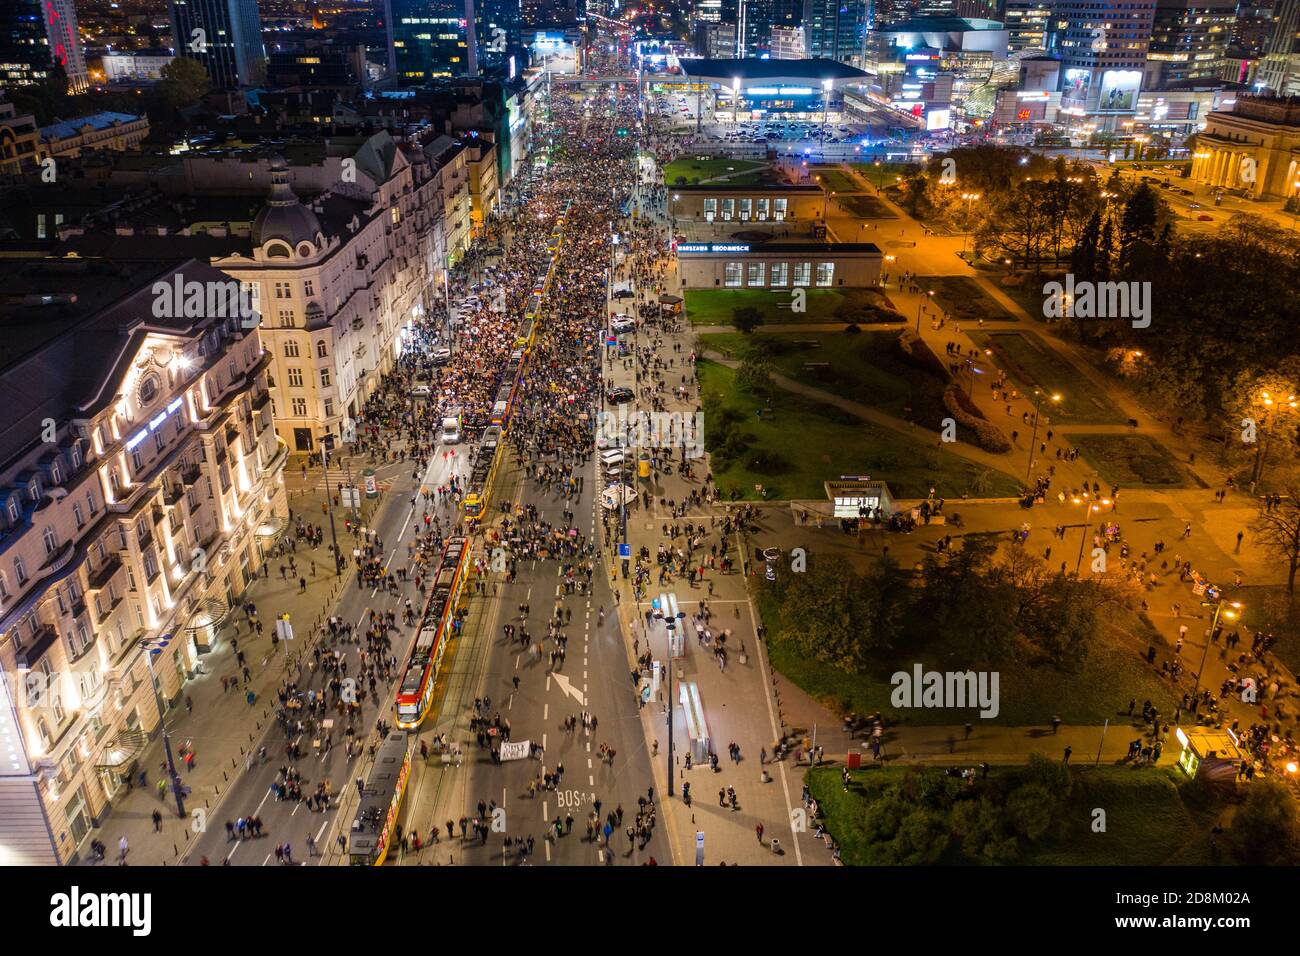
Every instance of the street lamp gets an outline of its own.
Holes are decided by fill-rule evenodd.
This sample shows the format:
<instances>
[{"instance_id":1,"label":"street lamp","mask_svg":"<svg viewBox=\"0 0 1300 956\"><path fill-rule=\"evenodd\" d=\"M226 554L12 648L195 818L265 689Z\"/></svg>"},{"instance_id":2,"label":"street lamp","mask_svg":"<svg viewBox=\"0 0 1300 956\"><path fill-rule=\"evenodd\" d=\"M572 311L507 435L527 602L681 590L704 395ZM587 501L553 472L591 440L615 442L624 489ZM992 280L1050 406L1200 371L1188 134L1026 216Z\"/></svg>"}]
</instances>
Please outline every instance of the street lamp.
<instances>
[{"instance_id":1,"label":"street lamp","mask_svg":"<svg viewBox=\"0 0 1300 956\"><path fill-rule=\"evenodd\" d=\"M1262 475L1264 453L1267 437L1268 413L1275 409L1280 412L1286 409L1295 410L1298 404L1295 394L1288 394L1285 399L1273 396L1267 391L1262 391L1260 400L1265 407L1256 453L1252 474L1251 489L1252 495Z\"/></svg>"},{"instance_id":2,"label":"street lamp","mask_svg":"<svg viewBox=\"0 0 1300 956\"><path fill-rule=\"evenodd\" d=\"M920 323L920 319L924 305L927 300L923 297L918 305L918 311L916 329L916 334L919 335ZM930 290L925 294L932 299L935 294L935 290Z\"/></svg>"},{"instance_id":3,"label":"street lamp","mask_svg":"<svg viewBox=\"0 0 1300 956\"><path fill-rule=\"evenodd\" d=\"M1076 563L1076 579L1081 575L1081 565L1084 549L1091 526L1091 519L1093 514L1101 511L1101 505L1089 501L1087 509L1087 516L1089 520L1080 525L1082 530L1080 546ZM1084 503L1083 499L1077 497L1072 499L1072 503L1077 506Z\"/></svg>"},{"instance_id":4,"label":"street lamp","mask_svg":"<svg viewBox=\"0 0 1300 956\"><path fill-rule=\"evenodd\" d=\"M1234 620L1238 618L1244 606L1241 602L1234 601L1230 602L1220 600L1211 602L1201 602L1202 607L1214 607L1215 611L1213 616L1209 635L1207 635L1204 649L1196 677L1194 689L1192 694L1193 698L1198 694L1204 668L1208 654L1208 650L1218 626L1220 615L1230 620Z\"/></svg>"},{"instance_id":5,"label":"street lamp","mask_svg":"<svg viewBox=\"0 0 1300 956\"><path fill-rule=\"evenodd\" d=\"M1029 458L1027 466L1026 479L1026 485L1031 475L1034 456L1033 450L1036 443L1036 437L1040 414L1041 402L1044 395L1039 389L1035 389L1036 400L1033 427L1033 431L1029 448ZM1052 402L1059 403L1062 397L1059 393L1053 393L1050 397Z\"/></svg>"},{"instance_id":6,"label":"street lamp","mask_svg":"<svg viewBox=\"0 0 1300 956\"><path fill-rule=\"evenodd\" d=\"M668 797L671 798L673 791L674 710L673 675L675 645L683 640L679 631L680 623L685 617L685 613L680 610L675 593L662 591L653 616L663 619L668 639L667 658L668 680L667 708L668 736L667 765Z\"/></svg>"},{"instance_id":7,"label":"street lamp","mask_svg":"<svg viewBox=\"0 0 1300 956\"><path fill-rule=\"evenodd\" d=\"M181 781L175 765L170 735L167 728L161 691L154 667L153 661L171 641L173 635L169 634L156 640L144 642L140 645L144 651L159 718L159 724L162 731L168 773L177 805L178 816L182 818L186 817Z\"/></svg>"},{"instance_id":8,"label":"street lamp","mask_svg":"<svg viewBox=\"0 0 1300 956\"><path fill-rule=\"evenodd\" d=\"M967 231L966 236L963 240L963 254L965 253L966 247L966 240L970 238L971 234L971 221L972 203L980 199L982 194L975 192L967 192L961 194L961 198L966 201L967 206L966 215Z\"/></svg>"}]
</instances>

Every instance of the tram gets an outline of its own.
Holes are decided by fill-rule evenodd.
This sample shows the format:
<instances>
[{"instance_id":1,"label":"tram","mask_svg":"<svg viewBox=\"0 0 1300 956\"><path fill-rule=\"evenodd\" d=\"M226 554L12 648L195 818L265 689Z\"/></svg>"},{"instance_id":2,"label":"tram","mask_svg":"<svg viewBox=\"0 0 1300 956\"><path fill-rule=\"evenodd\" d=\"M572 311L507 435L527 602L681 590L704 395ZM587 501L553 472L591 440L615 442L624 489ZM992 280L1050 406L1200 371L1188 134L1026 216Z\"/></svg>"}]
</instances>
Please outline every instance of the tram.
<instances>
[{"instance_id":1,"label":"tram","mask_svg":"<svg viewBox=\"0 0 1300 956\"><path fill-rule=\"evenodd\" d=\"M349 862L355 866L378 866L383 864L389 852L411 769L411 744L406 732L393 731L379 746L371 773L360 793L361 799L351 825L348 840Z\"/></svg>"},{"instance_id":2,"label":"tram","mask_svg":"<svg viewBox=\"0 0 1300 956\"><path fill-rule=\"evenodd\" d=\"M445 651L454 630L459 598L468 574L469 550L465 536L453 536L447 540L429 590L429 597L420 620L420 629L408 660L396 698L396 726L404 730L416 730L431 709L436 680Z\"/></svg>"}]
</instances>

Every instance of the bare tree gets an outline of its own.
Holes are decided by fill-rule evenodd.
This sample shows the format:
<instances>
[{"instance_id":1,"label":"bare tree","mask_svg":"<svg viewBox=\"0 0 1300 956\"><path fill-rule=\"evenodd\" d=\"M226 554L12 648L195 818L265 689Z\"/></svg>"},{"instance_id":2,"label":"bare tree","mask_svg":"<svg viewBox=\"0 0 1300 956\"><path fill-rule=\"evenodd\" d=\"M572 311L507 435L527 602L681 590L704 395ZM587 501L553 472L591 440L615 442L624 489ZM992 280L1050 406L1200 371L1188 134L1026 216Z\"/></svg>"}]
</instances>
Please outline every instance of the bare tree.
<instances>
[{"instance_id":1,"label":"bare tree","mask_svg":"<svg viewBox=\"0 0 1300 956\"><path fill-rule=\"evenodd\" d=\"M1294 594L1297 571L1300 567L1300 485L1290 484L1284 490L1279 504L1271 509L1263 508L1252 525L1256 541L1271 553L1285 560L1288 565L1287 594Z\"/></svg>"}]
</instances>

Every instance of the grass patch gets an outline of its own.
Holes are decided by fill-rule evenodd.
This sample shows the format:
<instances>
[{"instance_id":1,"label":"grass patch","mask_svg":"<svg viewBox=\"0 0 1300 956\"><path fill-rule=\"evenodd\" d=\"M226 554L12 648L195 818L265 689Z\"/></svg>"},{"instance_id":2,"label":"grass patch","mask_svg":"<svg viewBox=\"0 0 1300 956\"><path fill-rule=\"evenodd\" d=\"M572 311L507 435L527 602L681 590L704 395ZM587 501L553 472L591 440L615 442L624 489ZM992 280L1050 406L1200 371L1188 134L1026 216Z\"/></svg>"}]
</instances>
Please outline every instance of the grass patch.
<instances>
[{"instance_id":1,"label":"grass patch","mask_svg":"<svg viewBox=\"0 0 1300 956\"><path fill-rule=\"evenodd\" d=\"M1167 686L1139 656L1138 640L1121 643L1122 635L1113 631L1097 641L1077 672L1065 673L1046 666L1033 667L1019 660L1000 662L1000 713L991 723L1008 726L1045 725L1055 713L1067 724L1100 727L1105 720L1122 722L1128 699L1151 700L1162 713L1172 714L1176 703ZM772 666L832 711L843 709L863 714L880 710L888 725L959 726L966 721L981 723L977 710L911 708L897 711L888 704L892 688L888 677L896 670L920 662L929 670L967 670L973 665L962 634L937 635L923 647L895 647L877 673L850 673L811 658L777 638L786 625L773 589L761 582L752 589L769 636L767 640ZM1119 630L1137 632L1136 619L1131 629L1126 625Z\"/></svg>"},{"instance_id":2,"label":"grass patch","mask_svg":"<svg viewBox=\"0 0 1300 956\"><path fill-rule=\"evenodd\" d=\"M1058 810L1056 825L1037 842L1023 844L1016 865L1102 866L1209 865L1214 861L1207 842L1214 815L1200 808L1191 786L1176 768L1140 768L1107 766L1071 768L1072 790ZM868 865L872 857L864 820L870 803L882 797L886 789L907 779L917 782L943 775L943 768L876 767L851 772L846 792L838 768L819 768L808 771L808 785L825 818L826 827L840 846L842 861L848 865ZM988 778L960 791L975 796L983 786L1013 787L1024 767L991 767ZM987 859L967 855L956 839L939 863L950 865L987 865ZM1093 833L1091 826L1095 806L1107 810L1106 832Z\"/></svg>"},{"instance_id":3,"label":"grass patch","mask_svg":"<svg viewBox=\"0 0 1300 956\"><path fill-rule=\"evenodd\" d=\"M764 485L769 499L825 499L824 481L842 474L885 474L895 495L902 498L924 497L932 485L943 497L956 498L984 480L991 481L994 495L1011 495L1018 486L1015 479L997 472L987 479L987 470L940 449L863 421L840 408L781 391L770 404L737 386L733 369L703 359L698 367L702 393L715 403L705 416L706 441L718 413L734 417L745 436L746 453L722 470L713 462L717 486L728 496L734 489L739 499L758 499L755 484Z\"/></svg>"},{"instance_id":4,"label":"grass patch","mask_svg":"<svg viewBox=\"0 0 1300 956\"><path fill-rule=\"evenodd\" d=\"M747 182L738 176L726 181L740 185L753 183L758 181L757 173L767 167L767 163L754 161L725 158L713 158L702 160L684 156L670 161L663 169L664 183L669 186L676 185L694 185L703 181L731 174L752 174ZM686 182L677 182L681 177Z\"/></svg>"},{"instance_id":5,"label":"grass patch","mask_svg":"<svg viewBox=\"0 0 1300 956\"><path fill-rule=\"evenodd\" d=\"M983 290L973 278L966 276L919 277L916 281L924 291L935 290L934 300L947 315L961 323L974 325L981 319L988 321L1017 321L1016 317Z\"/></svg>"},{"instance_id":6,"label":"grass patch","mask_svg":"<svg viewBox=\"0 0 1300 956\"><path fill-rule=\"evenodd\" d=\"M1059 403L1044 403L1051 408L1043 413L1055 424L1125 424L1128 420L1121 410L1078 369L1035 336L1017 332L972 333L972 337L981 347L993 348L995 364L1005 369L1018 385L1022 394L1031 394L1036 387L1048 394L1060 393L1063 397Z\"/></svg>"},{"instance_id":7,"label":"grass patch","mask_svg":"<svg viewBox=\"0 0 1300 956\"><path fill-rule=\"evenodd\" d=\"M806 289L806 312L796 313L787 307L792 303L791 290L731 289L694 289L684 291L686 315L693 326L730 326L736 308L755 307L762 313L765 324L829 323L850 321L848 310L853 309L858 322L877 321L899 321L902 317L892 311L888 300L882 293L869 289Z\"/></svg>"},{"instance_id":8,"label":"grass patch","mask_svg":"<svg viewBox=\"0 0 1300 956\"><path fill-rule=\"evenodd\" d=\"M814 166L809 169L809 181L820 184L827 193L833 191L837 193L848 192L860 192L863 187L841 169L833 166Z\"/></svg>"},{"instance_id":9,"label":"grass patch","mask_svg":"<svg viewBox=\"0 0 1300 956\"><path fill-rule=\"evenodd\" d=\"M1083 456L1098 472L1106 482L1124 487L1169 488L1188 487L1189 483L1177 461L1162 445L1145 435L1109 435L1082 434L1069 436L1068 440L1080 449Z\"/></svg>"},{"instance_id":10,"label":"grass patch","mask_svg":"<svg viewBox=\"0 0 1300 956\"><path fill-rule=\"evenodd\" d=\"M874 186L884 185L886 187L896 182L896 177L902 176L905 180L917 167L911 164L885 162L878 166L873 163L860 162L849 164L862 178Z\"/></svg>"},{"instance_id":11,"label":"grass patch","mask_svg":"<svg viewBox=\"0 0 1300 956\"><path fill-rule=\"evenodd\" d=\"M897 215L882 201L874 196L867 195L835 196L835 201L848 212L859 218L866 219L898 219Z\"/></svg>"},{"instance_id":12,"label":"grass patch","mask_svg":"<svg viewBox=\"0 0 1300 956\"><path fill-rule=\"evenodd\" d=\"M784 333L765 335L760 331L749 337L738 333L709 334L701 337L704 345L739 359L752 344L768 352L774 370L797 381L879 409L897 417L922 423L936 429L940 420L948 415L941 404L945 383L936 376L928 375L903 360L896 347L898 332L864 332L853 336L840 332Z\"/></svg>"}]
</instances>

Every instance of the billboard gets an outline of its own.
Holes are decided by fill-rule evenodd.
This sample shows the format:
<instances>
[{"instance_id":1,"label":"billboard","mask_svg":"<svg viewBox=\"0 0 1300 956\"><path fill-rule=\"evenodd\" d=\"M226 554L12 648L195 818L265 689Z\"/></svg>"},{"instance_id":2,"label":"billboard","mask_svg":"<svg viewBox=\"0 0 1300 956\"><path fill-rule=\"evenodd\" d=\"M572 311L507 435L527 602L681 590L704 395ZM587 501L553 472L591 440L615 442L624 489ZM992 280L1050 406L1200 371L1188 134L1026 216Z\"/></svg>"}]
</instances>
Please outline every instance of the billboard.
<instances>
[{"instance_id":1,"label":"billboard","mask_svg":"<svg viewBox=\"0 0 1300 956\"><path fill-rule=\"evenodd\" d=\"M1136 70L1107 70L1102 74L1099 99L1097 107L1099 112L1135 112L1143 72Z\"/></svg>"},{"instance_id":2,"label":"billboard","mask_svg":"<svg viewBox=\"0 0 1300 956\"><path fill-rule=\"evenodd\" d=\"M1072 68L1064 71L1062 90L1062 100L1076 101L1080 103L1086 103L1089 93L1091 78L1091 71L1083 68Z\"/></svg>"},{"instance_id":3,"label":"billboard","mask_svg":"<svg viewBox=\"0 0 1300 956\"><path fill-rule=\"evenodd\" d=\"M932 131L945 130L949 128L951 121L951 111L949 108L931 109L926 114L926 131Z\"/></svg>"}]
</instances>

